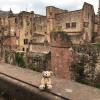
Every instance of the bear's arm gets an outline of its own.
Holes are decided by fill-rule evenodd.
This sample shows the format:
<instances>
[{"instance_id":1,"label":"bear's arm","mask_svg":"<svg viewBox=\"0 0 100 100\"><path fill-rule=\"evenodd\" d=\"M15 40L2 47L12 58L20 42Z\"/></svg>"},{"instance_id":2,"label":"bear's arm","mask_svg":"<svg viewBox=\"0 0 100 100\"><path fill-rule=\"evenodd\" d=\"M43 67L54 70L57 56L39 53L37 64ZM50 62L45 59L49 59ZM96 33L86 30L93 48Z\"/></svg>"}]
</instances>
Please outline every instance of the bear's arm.
<instances>
[{"instance_id":1,"label":"bear's arm","mask_svg":"<svg viewBox=\"0 0 100 100\"><path fill-rule=\"evenodd\" d=\"M45 79L43 77L41 80L41 84L45 84Z\"/></svg>"}]
</instances>

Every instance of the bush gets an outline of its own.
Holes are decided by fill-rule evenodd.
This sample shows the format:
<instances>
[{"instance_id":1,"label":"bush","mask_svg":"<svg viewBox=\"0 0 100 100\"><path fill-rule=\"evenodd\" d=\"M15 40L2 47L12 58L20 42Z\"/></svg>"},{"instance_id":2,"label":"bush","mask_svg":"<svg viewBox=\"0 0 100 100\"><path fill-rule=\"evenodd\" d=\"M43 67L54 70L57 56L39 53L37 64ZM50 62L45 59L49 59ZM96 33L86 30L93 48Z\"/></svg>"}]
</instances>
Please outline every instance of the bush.
<instances>
[{"instance_id":1,"label":"bush","mask_svg":"<svg viewBox=\"0 0 100 100\"><path fill-rule=\"evenodd\" d=\"M16 63L17 65L24 68L27 67L27 59L25 55L23 54L25 53L16 53L15 57Z\"/></svg>"},{"instance_id":2,"label":"bush","mask_svg":"<svg viewBox=\"0 0 100 100\"><path fill-rule=\"evenodd\" d=\"M100 85L100 83L99 85L97 81L96 83L97 74L96 76L97 73L95 72L96 66L97 62L98 64L98 59L100 51L100 46L95 44L94 45L90 44L85 44L87 45L83 45L73 46L74 51L77 53L78 57L78 62L74 64L73 64L71 68L72 68L72 72L75 80L79 82L93 86L96 86L96 84L98 88Z\"/></svg>"},{"instance_id":3,"label":"bush","mask_svg":"<svg viewBox=\"0 0 100 100\"><path fill-rule=\"evenodd\" d=\"M100 89L100 83L97 83L95 86L95 87Z\"/></svg>"},{"instance_id":4,"label":"bush","mask_svg":"<svg viewBox=\"0 0 100 100\"><path fill-rule=\"evenodd\" d=\"M11 52L6 51L5 54L5 62L10 64L14 64L15 63L14 54L15 53Z\"/></svg>"}]
</instances>

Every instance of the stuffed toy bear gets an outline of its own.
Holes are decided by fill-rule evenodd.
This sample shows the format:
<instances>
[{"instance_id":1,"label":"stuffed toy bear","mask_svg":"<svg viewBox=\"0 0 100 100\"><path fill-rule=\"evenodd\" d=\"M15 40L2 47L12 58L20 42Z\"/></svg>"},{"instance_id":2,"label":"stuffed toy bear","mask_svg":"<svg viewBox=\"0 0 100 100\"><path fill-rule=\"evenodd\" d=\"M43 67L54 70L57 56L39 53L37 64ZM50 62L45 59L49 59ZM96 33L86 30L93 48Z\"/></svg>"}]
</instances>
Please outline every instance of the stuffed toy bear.
<instances>
[{"instance_id":1,"label":"stuffed toy bear","mask_svg":"<svg viewBox=\"0 0 100 100\"><path fill-rule=\"evenodd\" d=\"M52 87L51 77L53 73L52 71L43 71L42 74L43 77L42 77L40 86L38 87L42 90L49 89L53 88Z\"/></svg>"}]
</instances>

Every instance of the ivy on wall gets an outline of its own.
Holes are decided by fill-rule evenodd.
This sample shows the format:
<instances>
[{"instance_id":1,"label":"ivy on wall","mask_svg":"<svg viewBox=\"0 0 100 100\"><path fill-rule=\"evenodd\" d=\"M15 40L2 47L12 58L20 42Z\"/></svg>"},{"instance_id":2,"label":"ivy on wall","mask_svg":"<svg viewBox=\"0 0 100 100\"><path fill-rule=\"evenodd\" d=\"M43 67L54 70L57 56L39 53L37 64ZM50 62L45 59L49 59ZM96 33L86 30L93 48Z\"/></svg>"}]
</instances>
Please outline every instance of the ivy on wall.
<instances>
[{"instance_id":1,"label":"ivy on wall","mask_svg":"<svg viewBox=\"0 0 100 100\"><path fill-rule=\"evenodd\" d=\"M66 32L62 31L52 31L51 33L51 37L54 38L55 41L58 37L59 34L61 36L59 37L63 40L68 41L70 40L70 38L67 34Z\"/></svg>"}]
</instances>

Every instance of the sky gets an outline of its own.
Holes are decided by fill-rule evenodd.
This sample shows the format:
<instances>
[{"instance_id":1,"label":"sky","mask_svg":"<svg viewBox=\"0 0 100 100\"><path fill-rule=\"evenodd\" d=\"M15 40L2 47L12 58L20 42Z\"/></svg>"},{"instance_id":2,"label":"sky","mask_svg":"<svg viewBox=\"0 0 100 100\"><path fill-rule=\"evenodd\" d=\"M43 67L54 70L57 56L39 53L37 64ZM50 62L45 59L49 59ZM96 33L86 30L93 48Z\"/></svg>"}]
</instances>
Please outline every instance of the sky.
<instances>
[{"instance_id":1,"label":"sky","mask_svg":"<svg viewBox=\"0 0 100 100\"><path fill-rule=\"evenodd\" d=\"M87 2L93 5L96 13L97 13L98 9L98 4L99 0L0 0L0 10L2 10L7 11L11 8L14 13L17 13L21 11L33 11L37 14L41 14L45 15L45 10L46 12L45 7L48 6L53 6L58 7L65 10L74 10L81 9L83 5L84 2Z\"/></svg>"}]
</instances>

